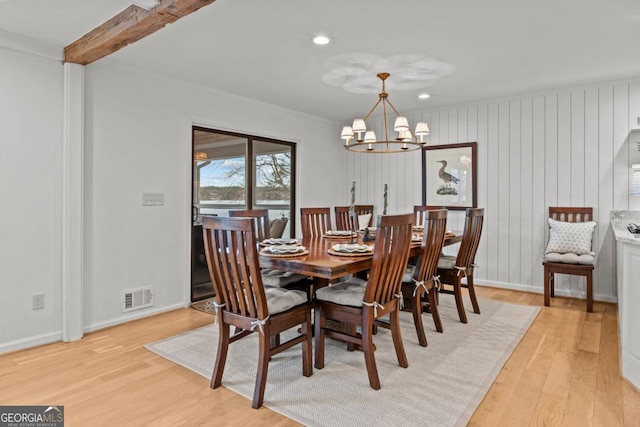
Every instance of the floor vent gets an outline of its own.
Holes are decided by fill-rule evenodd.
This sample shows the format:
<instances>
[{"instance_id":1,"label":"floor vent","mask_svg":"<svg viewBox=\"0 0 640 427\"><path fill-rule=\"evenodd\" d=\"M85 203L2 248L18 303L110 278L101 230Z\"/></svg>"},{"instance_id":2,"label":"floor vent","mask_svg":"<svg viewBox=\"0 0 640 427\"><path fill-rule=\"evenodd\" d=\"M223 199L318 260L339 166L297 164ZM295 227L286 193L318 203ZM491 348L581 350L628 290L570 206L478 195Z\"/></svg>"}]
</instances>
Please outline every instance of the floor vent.
<instances>
[{"instance_id":1,"label":"floor vent","mask_svg":"<svg viewBox=\"0 0 640 427\"><path fill-rule=\"evenodd\" d=\"M146 287L144 288L140 288L123 291L122 296L122 312L126 312L140 309L148 307L153 306L153 293L151 287Z\"/></svg>"}]
</instances>

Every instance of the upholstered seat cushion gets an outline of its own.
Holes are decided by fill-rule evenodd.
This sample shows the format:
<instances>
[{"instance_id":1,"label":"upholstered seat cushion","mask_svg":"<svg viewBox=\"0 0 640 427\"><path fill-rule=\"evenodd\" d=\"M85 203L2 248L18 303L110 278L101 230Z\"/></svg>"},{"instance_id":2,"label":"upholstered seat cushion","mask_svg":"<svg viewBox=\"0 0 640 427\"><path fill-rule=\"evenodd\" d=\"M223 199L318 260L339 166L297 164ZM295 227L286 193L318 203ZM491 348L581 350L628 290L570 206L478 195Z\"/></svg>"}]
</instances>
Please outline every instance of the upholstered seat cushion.
<instances>
[{"instance_id":1,"label":"upholstered seat cushion","mask_svg":"<svg viewBox=\"0 0 640 427\"><path fill-rule=\"evenodd\" d=\"M307 294L302 291L271 287L272 288L265 288L265 295L267 299L267 304L270 315L283 312L293 307L303 304L307 302Z\"/></svg>"},{"instance_id":2,"label":"upholstered seat cushion","mask_svg":"<svg viewBox=\"0 0 640 427\"><path fill-rule=\"evenodd\" d=\"M361 307L367 283L366 281L352 276L349 280L335 284L336 285L321 288L316 291L316 299L323 301L332 302L337 304L355 307Z\"/></svg>"},{"instance_id":3,"label":"upholstered seat cushion","mask_svg":"<svg viewBox=\"0 0 640 427\"><path fill-rule=\"evenodd\" d=\"M438 262L438 268L441 269L449 269L453 270L454 268L457 257L455 256L445 255L441 255Z\"/></svg>"},{"instance_id":4,"label":"upholstered seat cushion","mask_svg":"<svg viewBox=\"0 0 640 427\"><path fill-rule=\"evenodd\" d=\"M595 256L584 254L580 255L572 253L547 253L544 257L544 261L557 262L561 263L574 264L580 264L591 265L595 263Z\"/></svg>"},{"instance_id":5,"label":"upholstered seat cushion","mask_svg":"<svg viewBox=\"0 0 640 427\"><path fill-rule=\"evenodd\" d=\"M261 271L263 284L266 287L276 287L280 288L299 281L306 279L306 276L289 272L278 270L270 270L266 269Z\"/></svg>"},{"instance_id":6,"label":"upholstered seat cushion","mask_svg":"<svg viewBox=\"0 0 640 427\"><path fill-rule=\"evenodd\" d=\"M403 276L402 281L404 283L410 283L412 282L416 267L415 265L407 265L407 267Z\"/></svg>"}]
</instances>

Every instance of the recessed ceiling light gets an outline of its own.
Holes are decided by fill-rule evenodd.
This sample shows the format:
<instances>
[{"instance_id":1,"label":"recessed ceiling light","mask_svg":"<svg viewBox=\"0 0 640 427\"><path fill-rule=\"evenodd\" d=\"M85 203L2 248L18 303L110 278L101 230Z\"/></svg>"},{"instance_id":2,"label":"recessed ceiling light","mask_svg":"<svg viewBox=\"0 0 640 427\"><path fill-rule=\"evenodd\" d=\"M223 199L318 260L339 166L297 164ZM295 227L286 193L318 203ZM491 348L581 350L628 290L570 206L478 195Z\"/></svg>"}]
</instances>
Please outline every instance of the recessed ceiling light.
<instances>
[{"instance_id":1,"label":"recessed ceiling light","mask_svg":"<svg viewBox=\"0 0 640 427\"><path fill-rule=\"evenodd\" d=\"M418 98L421 99L426 99L430 98L431 95L427 93L423 93L419 94Z\"/></svg>"},{"instance_id":2,"label":"recessed ceiling light","mask_svg":"<svg viewBox=\"0 0 640 427\"><path fill-rule=\"evenodd\" d=\"M329 44L331 40L328 36L322 35L318 35L313 38L313 42L317 45L325 45Z\"/></svg>"}]
</instances>

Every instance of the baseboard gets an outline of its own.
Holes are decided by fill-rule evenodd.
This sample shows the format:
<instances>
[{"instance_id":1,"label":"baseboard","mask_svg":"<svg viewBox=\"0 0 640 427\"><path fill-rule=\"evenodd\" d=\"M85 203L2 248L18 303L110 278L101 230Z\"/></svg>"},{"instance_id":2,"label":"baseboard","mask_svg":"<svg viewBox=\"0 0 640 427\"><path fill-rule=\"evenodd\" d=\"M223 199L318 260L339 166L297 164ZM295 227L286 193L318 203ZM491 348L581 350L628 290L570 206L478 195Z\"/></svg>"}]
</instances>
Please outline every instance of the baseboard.
<instances>
[{"instance_id":1,"label":"baseboard","mask_svg":"<svg viewBox=\"0 0 640 427\"><path fill-rule=\"evenodd\" d=\"M476 279L474 279L474 284L481 286L485 286L534 293L543 294L543 288L528 285L516 284L505 282L491 281ZM574 292L556 288L555 291L555 295L558 296L582 299L586 299L586 293L582 292ZM613 296L607 295L594 294L594 301L598 301L612 303L618 303L617 298Z\"/></svg>"},{"instance_id":2,"label":"baseboard","mask_svg":"<svg viewBox=\"0 0 640 427\"><path fill-rule=\"evenodd\" d=\"M51 333L30 337L0 344L0 354L22 350L62 341L62 331L57 331ZM83 328L83 332L91 332L142 318L151 316L165 312L188 307L189 306L182 303L150 310L141 310L139 313L131 314L107 321L93 324Z\"/></svg>"},{"instance_id":3,"label":"baseboard","mask_svg":"<svg viewBox=\"0 0 640 427\"><path fill-rule=\"evenodd\" d=\"M91 332L139 319L166 312L187 307L184 303L180 303L153 309L145 309L138 312L130 313L126 315L113 319L88 325L83 328L84 333Z\"/></svg>"},{"instance_id":4,"label":"baseboard","mask_svg":"<svg viewBox=\"0 0 640 427\"><path fill-rule=\"evenodd\" d=\"M32 337L30 337L0 344L0 354L17 351L40 346L57 342L62 340L62 330Z\"/></svg>"}]
</instances>

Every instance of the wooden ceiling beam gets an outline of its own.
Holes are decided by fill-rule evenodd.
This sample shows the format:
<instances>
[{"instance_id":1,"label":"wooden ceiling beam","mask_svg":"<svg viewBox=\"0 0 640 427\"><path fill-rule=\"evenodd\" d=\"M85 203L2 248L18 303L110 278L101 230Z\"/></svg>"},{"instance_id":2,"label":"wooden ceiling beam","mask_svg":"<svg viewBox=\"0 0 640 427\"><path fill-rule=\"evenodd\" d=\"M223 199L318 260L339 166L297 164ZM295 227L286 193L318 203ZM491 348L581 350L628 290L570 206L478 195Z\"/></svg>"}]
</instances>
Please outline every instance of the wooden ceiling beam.
<instances>
[{"instance_id":1,"label":"wooden ceiling beam","mask_svg":"<svg viewBox=\"0 0 640 427\"><path fill-rule=\"evenodd\" d=\"M133 5L124 10L64 48L64 62L87 65L104 57L161 29L166 25L174 22L181 18L194 12L201 8L214 2L216 0L160 0L160 4L149 10Z\"/></svg>"}]
</instances>

